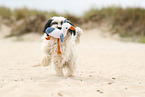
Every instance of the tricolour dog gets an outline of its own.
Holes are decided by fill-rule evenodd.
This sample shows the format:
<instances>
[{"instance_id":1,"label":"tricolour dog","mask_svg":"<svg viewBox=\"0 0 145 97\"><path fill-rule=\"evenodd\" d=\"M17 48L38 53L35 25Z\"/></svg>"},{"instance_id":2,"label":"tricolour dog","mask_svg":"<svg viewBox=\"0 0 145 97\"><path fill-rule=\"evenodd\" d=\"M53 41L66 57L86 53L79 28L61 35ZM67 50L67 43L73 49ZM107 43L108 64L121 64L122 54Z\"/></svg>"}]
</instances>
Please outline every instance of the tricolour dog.
<instances>
[{"instance_id":1,"label":"tricolour dog","mask_svg":"<svg viewBox=\"0 0 145 97\"><path fill-rule=\"evenodd\" d=\"M52 39L48 40L45 39L47 36L45 32L45 30L49 27L53 27L61 30L61 29L63 22L66 18L62 17L51 17L53 18L49 19L45 25L44 30L43 29L44 35L42 37L42 45L41 50L42 52L41 65L46 66L50 65L52 62L55 66L56 74L60 76L64 76L63 68L67 68L67 71L66 76L69 77L73 76L73 75L75 68L77 65L78 64L76 50L75 51L76 44L80 42L80 37L82 33L82 29L81 29L78 27L76 27L76 31L71 31L70 29L67 33L66 37L64 38L64 42L60 42L60 45L62 54L57 54L57 39L52 37L50 38ZM74 25L69 21L66 22L71 23L69 24Z\"/></svg>"}]
</instances>

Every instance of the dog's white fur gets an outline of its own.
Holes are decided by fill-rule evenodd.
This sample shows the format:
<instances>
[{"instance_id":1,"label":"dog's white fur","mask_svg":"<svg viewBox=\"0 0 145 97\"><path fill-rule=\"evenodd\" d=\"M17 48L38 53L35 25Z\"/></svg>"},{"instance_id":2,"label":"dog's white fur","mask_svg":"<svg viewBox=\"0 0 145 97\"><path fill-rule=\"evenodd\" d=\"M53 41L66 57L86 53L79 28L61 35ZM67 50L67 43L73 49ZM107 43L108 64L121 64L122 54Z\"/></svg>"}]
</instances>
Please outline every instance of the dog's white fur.
<instances>
[{"instance_id":1,"label":"dog's white fur","mask_svg":"<svg viewBox=\"0 0 145 97\"><path fill-rule=\"evenodd\" d=\"M64 37L64 42L60 42L60 45L62 54L57 54L57 39L52 37L50 38L52 39L48 40L45 39L46 35L44 34L42 37L42 45L41 50L42 52L41 65L46 66L50 65L52 62L55 66L56 74L60 76L64 76L63 69L64 68L66 67L68 69L67 72L66 76L68 77L73 76L73 75L75 68L77 65L78 64L77 59L76 50L75 52L76 43L79 43L81 34L82 34L82 30L78 27L76 27L77 32L77 36L74 36L69 33L68 32L65 38ZM61 26L61 21L65 20L65 18L63 17L52 17L53 21L51 22L56 22L59 24L55 25L51 25L56 28L58 28L56 27Z\"/></svg>"}]
</instances>

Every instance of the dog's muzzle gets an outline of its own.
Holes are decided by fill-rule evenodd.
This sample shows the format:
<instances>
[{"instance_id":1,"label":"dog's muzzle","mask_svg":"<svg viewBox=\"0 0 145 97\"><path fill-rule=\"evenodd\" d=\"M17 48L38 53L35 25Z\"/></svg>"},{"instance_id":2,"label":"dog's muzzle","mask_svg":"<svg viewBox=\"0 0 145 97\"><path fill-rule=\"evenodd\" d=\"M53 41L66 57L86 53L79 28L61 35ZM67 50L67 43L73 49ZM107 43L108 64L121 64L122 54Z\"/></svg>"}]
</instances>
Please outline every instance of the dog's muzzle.
<instances>
[{"instance_id":1,"label":"dog's muzzle","mask_svg":"<svg viewBox=\"0 0 145 97\"><path fill-rule=\"evenodd\" d=\"M63 27L58 27L59 30L63 29L61 28Z\"/></svg>"}]
</instances>

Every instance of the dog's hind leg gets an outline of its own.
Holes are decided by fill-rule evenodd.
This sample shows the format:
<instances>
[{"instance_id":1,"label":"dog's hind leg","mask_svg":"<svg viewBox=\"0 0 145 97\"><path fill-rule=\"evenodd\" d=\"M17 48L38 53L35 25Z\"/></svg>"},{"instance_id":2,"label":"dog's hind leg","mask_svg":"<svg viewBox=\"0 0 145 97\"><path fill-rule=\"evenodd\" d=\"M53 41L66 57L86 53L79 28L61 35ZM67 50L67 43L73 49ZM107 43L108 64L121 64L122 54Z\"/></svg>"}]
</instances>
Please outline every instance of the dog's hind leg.
<instances>
[{"instance_id":1,"label":"dog's hind leg","mask_svg":"<svg viewBox=\"0 0 145 97\"><path fill-rule=\"evenodd\" d=\"M51 59L50 55L44 54L41 59L41 64L42 66L46 66L50 65L51 61Z\"/></svg>"}]
</instances>

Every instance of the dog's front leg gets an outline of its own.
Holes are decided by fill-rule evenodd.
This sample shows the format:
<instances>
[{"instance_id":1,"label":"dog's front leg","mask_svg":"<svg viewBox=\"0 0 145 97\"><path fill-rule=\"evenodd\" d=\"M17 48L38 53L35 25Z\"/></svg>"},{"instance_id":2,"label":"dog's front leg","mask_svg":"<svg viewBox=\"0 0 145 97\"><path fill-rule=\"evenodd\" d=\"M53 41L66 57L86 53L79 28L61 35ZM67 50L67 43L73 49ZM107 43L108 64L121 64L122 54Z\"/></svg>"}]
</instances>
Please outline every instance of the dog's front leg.
<instances>
[{"instance_id":1,"label":"dog's front leg","mask_svg":"<svg viewBox=\"0 0 145 97\"><path fill-rule=\"evenodd\" d=\"M42 57L41 62L42 67L43 66L47 66L50 65L51 61L51 56L47 54L44 54Z\"/></svg>"},{"instance_id":2,"label":"dog's front leg","mask_svg":"<svg viewBox=\"0 0 145 97\"><path fill-rule=\"evenodd\" d=\"M76 67L78 63L77 56L73 48L72 52L74 53L71 53L69 61L65 63L65 65L67 69L66 76L69 77L73 77L73 74Z\"/></svg>"},{"instance_id":3,"label":"dog's front leg","mask_svg":"<svg viewBox=\"0 0 145 97\"><path fill-rule=\"evenodd\" d=\"M64 76L63 72L62 68L63 70L64 58L63 54L55 54L57 55L53 56L53 62L55 66L56 74L56 75L60 76Z\"/></svg>"},{"instance_id":4,"label":"dog's front leg","mask_svg":"<svg viewBox=\"0 0 145 97\"><path fill-rule=\"evenodd\" d=\"M59 76L64 76L63 72L62 67L60 67L57 65L55 65L56 75Z\"/></svg>"},{"instance_id":5,"label":"dog's front leg","mask_svg":"<svg viewBox=\"0 0 145 97\"><path fill-rule=\"evenodd\" d=\"M67 77L73 77L74 67L75 66L72 66L70 62L66 62L65 65L67 69L66 76Z\"/></svg>"},{"instance_id":6,"label":"dog's front leg","mask_svg":"<svg viewBox=\"0 0 145 97\"><path fill-rule=\"evenodd\" d=\"M77 60L76 56L72 56L70 60L68 62L67 61L65 65L67 68L68 69L66 75L68 77L73 77L73 74L75 69L77 65Z\"/></svg>"}]
</instances>

